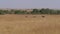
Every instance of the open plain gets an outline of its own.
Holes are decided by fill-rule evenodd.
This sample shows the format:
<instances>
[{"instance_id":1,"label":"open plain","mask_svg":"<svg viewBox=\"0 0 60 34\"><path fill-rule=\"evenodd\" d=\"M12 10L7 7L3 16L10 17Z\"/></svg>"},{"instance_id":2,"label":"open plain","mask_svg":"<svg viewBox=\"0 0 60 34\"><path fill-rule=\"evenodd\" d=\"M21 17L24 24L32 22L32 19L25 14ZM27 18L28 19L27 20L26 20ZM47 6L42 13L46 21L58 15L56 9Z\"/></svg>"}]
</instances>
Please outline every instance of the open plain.
<instances>
[{"instance_id":1,"label":"open plain","mask_svg":"<svg viewBox=\"0 0 60 34\"><path fill-rule=\"evenodd\" d=\"M60 34L60 15L0 15L0 34ZM44 16L46 17L41 17Z\"/></svg>"}]
</instances>

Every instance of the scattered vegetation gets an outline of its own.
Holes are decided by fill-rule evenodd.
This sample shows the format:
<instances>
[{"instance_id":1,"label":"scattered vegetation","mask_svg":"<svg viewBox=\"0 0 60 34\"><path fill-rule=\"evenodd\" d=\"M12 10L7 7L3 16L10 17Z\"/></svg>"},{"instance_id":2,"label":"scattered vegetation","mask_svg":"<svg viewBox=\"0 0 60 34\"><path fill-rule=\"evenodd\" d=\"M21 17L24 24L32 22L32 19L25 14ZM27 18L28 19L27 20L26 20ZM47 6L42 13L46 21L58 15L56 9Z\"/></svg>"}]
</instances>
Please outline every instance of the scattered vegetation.
<instances>
[{"instance_id":1,"label":"scattered vegetation","mask_svg":"<svg viewBox=\"0 0 60 34\"><path fill-rule=\"evenodd\" d=\"M46 9L42 8L43 9L34 9L30 12L18 10L14 10L12 9L11 11L5 10L0 10L0 15L9 14L60 14L60 10L56 10L47 8Z\"/></svg>"}]
</instances>

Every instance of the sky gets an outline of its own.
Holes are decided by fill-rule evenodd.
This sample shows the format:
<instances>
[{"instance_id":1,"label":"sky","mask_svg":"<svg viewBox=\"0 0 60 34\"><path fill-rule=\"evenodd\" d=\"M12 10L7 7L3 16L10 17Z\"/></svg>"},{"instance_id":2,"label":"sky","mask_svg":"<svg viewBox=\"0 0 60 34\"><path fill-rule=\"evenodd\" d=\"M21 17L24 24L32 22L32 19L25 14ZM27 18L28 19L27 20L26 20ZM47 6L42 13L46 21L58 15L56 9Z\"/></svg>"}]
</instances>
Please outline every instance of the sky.
<instances>
[{"instance_id":1,"label":"sky","mask_svg":"<svg viewBox=\"0 0 60 34\"><path fill-rule=\"evenodd\" d=\"M55 8L60 9L60 0L0 0L0 8L18 8L23 9L24 8L28 9L33 8Z\"/></svg>"}]
</instances>

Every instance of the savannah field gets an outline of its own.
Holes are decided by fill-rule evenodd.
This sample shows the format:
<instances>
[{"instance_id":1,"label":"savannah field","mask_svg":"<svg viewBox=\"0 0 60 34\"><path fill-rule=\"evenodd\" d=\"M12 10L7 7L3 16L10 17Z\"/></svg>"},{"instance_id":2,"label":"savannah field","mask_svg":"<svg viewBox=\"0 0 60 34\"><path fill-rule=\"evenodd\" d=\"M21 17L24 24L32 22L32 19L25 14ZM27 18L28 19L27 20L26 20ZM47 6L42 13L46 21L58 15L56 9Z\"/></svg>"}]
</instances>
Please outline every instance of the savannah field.
<instances>
[{"instance_id":1,"label":"savannah field","mask_svg":"<svg viewBox=\"0 0 60 34\"><path fill-rule=\"evenodd\" d=\"M0 34L60 34L60 15L44 15L45 17L43 19L42 15L0 15Z\"/></svg>"}]
</instances>

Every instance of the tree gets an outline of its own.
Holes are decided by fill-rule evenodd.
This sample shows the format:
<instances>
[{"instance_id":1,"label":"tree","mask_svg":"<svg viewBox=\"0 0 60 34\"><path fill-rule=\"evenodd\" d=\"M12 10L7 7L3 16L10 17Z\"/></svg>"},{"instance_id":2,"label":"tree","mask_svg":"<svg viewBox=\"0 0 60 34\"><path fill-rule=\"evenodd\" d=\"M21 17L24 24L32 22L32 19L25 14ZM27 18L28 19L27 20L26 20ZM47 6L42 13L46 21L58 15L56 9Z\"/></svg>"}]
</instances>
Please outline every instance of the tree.
<instances>
[{"instance_id":1,"label":"tree","mask_svg":"<svg viewBox=\"0 0 60 34\"><path fill-rule=\"evenodd\" d=\"M25 14L25 11L17 10L13 12L15 13L13 14Z\"/></svg>"},{"instance_id":2,"label":"tree","mask_svg":"<svg viewBox=\"0 0 60 34\"><path fill-rule=\"evenodd\" d=\"M60 14L60 10L57 10L57 14Z\"/></svg>"},{"instance_id":3,"label":"tree","mask_svg":"<svg viewBox=\"0 0 60 34\"><path fill-rule=\"evenodd\" d=\"M49 9L48 8L46 9L43 8L40 10L41 14L48 14L49 13Z\"/></svg>"},{"instance_id":4,"label":"tree","mask_svg":"<svg viewBox=\"0 0 60 34\"><path fill-rule=\"evenodd\" d=\"M33 14L38 14L39 13L38 9L32 9L34 10L30 13Z\"/></svg>"},{"instance_id":5,"label":"tree","mask_svg":"<svg viewBox=\"0 0 60 34\"><path fill-rule=\"evenodd\" d=\"M2 10L0 10L0 15L4 15L6 13Z\"/></svg>"}]
</instances>

